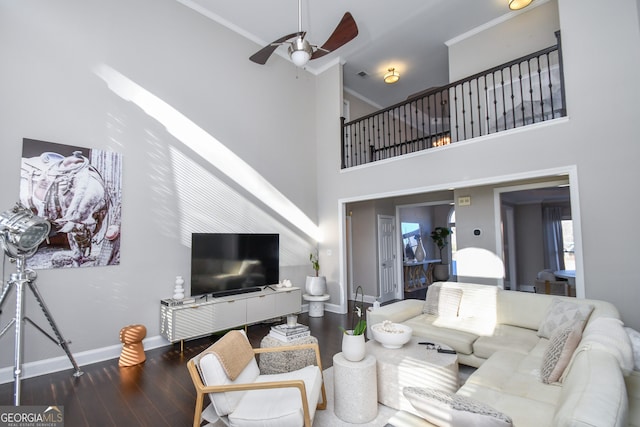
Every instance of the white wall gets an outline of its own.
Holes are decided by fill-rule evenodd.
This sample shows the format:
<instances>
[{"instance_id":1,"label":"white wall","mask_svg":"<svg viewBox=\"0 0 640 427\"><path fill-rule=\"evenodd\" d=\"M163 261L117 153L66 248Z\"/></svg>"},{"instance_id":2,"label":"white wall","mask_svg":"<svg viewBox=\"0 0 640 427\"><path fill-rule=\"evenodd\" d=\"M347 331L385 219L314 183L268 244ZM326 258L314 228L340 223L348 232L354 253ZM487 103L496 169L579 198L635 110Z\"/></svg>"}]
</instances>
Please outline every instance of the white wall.
<instances>
[{"instance_id":1,"label":"white wall","mask_svg":"<svg viewBox=\"0 0 640 427\"><path fill-rule=\"evenodd\" d=\"M556 0L551 0L537 6L507 15L508 8L505 8L505 17L501 18L502 22L479 33L474 34L450 44L449 49L449 72L450 82L456 81L537 51L552 46L558 43L554 34L559 28L558 6ZM536 6L536 2L531 5Z\"/></svg>"},{"instance_id":2,"label":"white wall","mask_svg":"<svg viewBox=\"0 0 640 427\"><path fill-rule=\"evenodd\" d=\"M0 70L0 140L3 148L0 163L0 210L12 208L18 197L22 137L117 151L124 158L121 265L109 267L39 271L37 284L65 338L72 341L71 351L77 354L118 344L119 328L132 323L144 323L151 338L159 334L159 300L171 296L175 275L190 276L190 232L276 232L281 234L281 279L289 278L302 286L306 274L313 273L307 256L316 242L286 219L293 209L275 209L267 198L273 191L252 194L199 155L204 151L193 144L222 145L230 149L314 223L318 223L316 157L316 120L326 123L328 118L315 114L317 105L337 123L325 131L338 135L341 84L337 76L325 83L333 89L336 106L330 110L316 99L318 79L274 55L264 67L247 60L259 47L173 0L51 1L0 2L0 52L4 62ZM136 97L145 91L174 109L173 119L181 115L205 132L206 137L182 135L186 128L155 119L151 107L135 105ZM26 326L25 362L60 356L65 354L35 329ZM13 333L9 332L0 341L0 370L11 378L13 362ZM96 70L107 70L139 90L126 99L122 86L109 86ZM320 212L335 243L335 203L330 214ZM6 323L14 311L14 294L7 298L0 321ZM42 323L39 309L30 297L27 302L27 314ZM15 267L5 263L4 279Z\"/></svg>"},{"instance_id":3,"label":"white wall","mask_svg":"<svg viewBox=\"0 0 640 427\"><path fill-rule=\"evenodd\" d=\"M343 95L345 100L349 101L350 107L350 116L349 121L365 116L380 110L380 109L366 102L360 98L349 93L345 92Z\"/></svg>"},{"instance_id":4,"label":"white wall","mask_svg":"<svg viewBox=\"0 0 640 427\"><path fill-rule=\"evenodd\" d=\"M319 206L336 206L353 199L375 198L484 184L503 180L512 181L528 173L577 166L576 190L579 194L581 218L577 219L583 232L577 244L582 251L586 297L609 300L618 307L626 323L640 330L640 315L635 306L640 297L635 261L640 232L634 225L640 202L634 196L640 176L636 163L640 153L635 115L640 83L637 78L640 67L639 35L637 1L625 0L612 7L605 2L586 2L575 0L559 0L558 4L563 46L568 117L554 122L456 144L391 161L345 171L337 171L334 164L320 162L319 169L327 186L319 194ZM623 234L611 234L606 226L612 221L625 225ZM611 203L618 205L615 218L611 218ZM339 215L340 209L327 209L330 215ZM334 258L335 270L340 269L340 260ZM340 221L322 215L321 221ZM337 251L339 247L329 244L324 248ZM470 63L476 59L468 56Z\"/></svg>"},{"instance_id":5,"label":"white wall","mask_svg":"<svg viewBox=\"0 0 640 427\"><path fill-rule=\"evenodd\" d=\"M542 206L538 203L531 203L533 204L519 205L515 206L516 251L517 255L517 285L533 285L538 272L544 268L544 251L542 217Z\"/></svg>"},{"instance_id":6,"label":"white wall","mask_svg":"<svg viewBox=\"0 0 640 427\"><path fill-rule=\"evenodd\" d=\"M151 337L158 334L158 300L171 294L175 274L188 275L190 251L188 237L191 231L278 231L283 237L283 277L301 281L311 270L307 256L314 242L283 218L289 212L275 211L222 175L182 141L141 108L115 94L93 71L103 63L170 105L245 160L317 224L324 234L319 253L334 308L346 309L343 240L343 202L437 191L516 179L529 172L576 165L582 233L576 244L583 253L586 296L614 302L628 325L640 330L640 315L635 306L640 297L635 262L640 231L634 226L640 202L634 196L640 176L636 163L640 153L635 122L640 62L637 0L621 0L612 8L607 2L557 1L564 48L565 77L569 118L558 121L433 150L367 167L340 171L339 119L342 103L341 68L337 65L315 78L275 56L263 67L246 60L258 47L172 0L110 1L24 0L0 3L0 52L4 59L0 72L0 138L2 142L0 206L11 207L17 198L22 137L115 150L124 154L123 237L121 266L73 270L40 270L38 285L74 353L118 345L118 329L129 323L145 323ZM34 330L27 328L26 361L63 355L60 350ZM11 336L1 338L0 366L10 373L13 360ZM624 237L608 232L610 221L625 225ZM12 311L11 300L3 308L2 322ZM28 310L37 318L38 311L30 300ZM611 204L620 207L611 219Z\"/></svg>"}]
</instances>

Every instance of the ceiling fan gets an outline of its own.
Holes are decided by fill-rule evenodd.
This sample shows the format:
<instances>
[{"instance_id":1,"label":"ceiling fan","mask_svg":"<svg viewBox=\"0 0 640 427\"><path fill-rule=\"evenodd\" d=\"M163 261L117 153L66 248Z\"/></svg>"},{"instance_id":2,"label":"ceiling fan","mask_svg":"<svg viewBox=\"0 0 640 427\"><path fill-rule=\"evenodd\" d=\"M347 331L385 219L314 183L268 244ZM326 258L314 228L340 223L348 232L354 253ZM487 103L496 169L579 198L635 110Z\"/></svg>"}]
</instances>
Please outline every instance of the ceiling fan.
<instances>
[{"instance_id":1,"label":"ceiling fan","mask_svg":"<svg viewBox=\"0 0 640 427\"><path fill-rule=\"evenodd\" d=\"M289 44L288 51L290 56L295 65L302 67L310 60L319 58L339 48L350 41L358 35L358 29L355 20L349 12L346 12L339 23L325 43L320 47L311 44L305 39L306 31L302 31L302 23L301 0L298 0L298 32L283 36L261 49L250 57L250 60L263 66L278 46Z\"/></svg>"}]
</instances>

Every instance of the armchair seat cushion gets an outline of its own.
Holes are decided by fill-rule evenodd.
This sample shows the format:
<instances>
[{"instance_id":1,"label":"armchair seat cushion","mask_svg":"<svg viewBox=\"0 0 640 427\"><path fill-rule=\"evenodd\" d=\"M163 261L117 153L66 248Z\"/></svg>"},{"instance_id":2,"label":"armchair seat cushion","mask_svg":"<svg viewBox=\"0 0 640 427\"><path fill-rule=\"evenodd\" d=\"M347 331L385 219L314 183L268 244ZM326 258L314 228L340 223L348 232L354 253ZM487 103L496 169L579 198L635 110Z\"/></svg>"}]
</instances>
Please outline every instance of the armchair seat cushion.
<instances>
[{"instance_id":1,"label":"armchair seat cushion","mask_svg":"<svg viewBox=\"0 0 640 427\"><path fill-rule=\"evenodd\" d=\"M304 425L304 416L300 403L300 395L297 388L288 387L262 390L254 390L245 392L234 411L228 415L229 424L233 427L247 426L276 427L299 427ZM269 382L284 381L294 379L300 379L304 381L307 394L307 402L309 407L311 420L314 416L320 395L322 383L322 375L318 366L307 366L301 369L289 373L265 375L259 375L255 382Z\"/></svg>"}]
</instances>

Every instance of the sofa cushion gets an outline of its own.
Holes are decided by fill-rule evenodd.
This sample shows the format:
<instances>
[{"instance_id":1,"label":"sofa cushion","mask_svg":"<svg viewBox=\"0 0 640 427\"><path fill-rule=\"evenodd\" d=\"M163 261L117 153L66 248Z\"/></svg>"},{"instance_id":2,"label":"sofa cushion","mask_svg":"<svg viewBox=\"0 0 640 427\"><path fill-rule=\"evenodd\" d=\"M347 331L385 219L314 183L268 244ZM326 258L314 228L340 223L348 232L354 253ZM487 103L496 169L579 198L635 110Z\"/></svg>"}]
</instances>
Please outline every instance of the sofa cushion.
<instances>
[{"instance_id":1,"label":"sofa cushion","mask_svg":"<svg viewBox=\"0 0 640 427\"><path fill-rule=\"evenodd\" d=\"M459 316L465 318L478 318L489 319L495 323L496 316L497 294L500 289L496 286L475 284L471 283L446 282L443 286L449 286L456 287L462 290L463 294L460 303Z\"/></svg>"},{"instance_id":2,"label":"sofa cushion","mask_svg":"<svg viewBox=\"0 0 640 427\"><path fill-rule=\"evenodd\" d=\"M586 323L594 308L593 305L588 305L580 304L569 301L554 298L546 313L538 330L538 336L546 338L550 338L555 329L574 323L576 321L582 321Z\"/></svg>"},{"instance_id":3,"label":"sofa cushion","mask_svg":"<svg viewBox=\"0 0 640 427\"><path fill-rule=\"evenodd\" d=\"M544 384L539 379L542 356L548 340L542 339L528 355L509 351L498 351L482 364L467 380L461 389L457 393L479 400L508 415L513 419L514 426L522 427L530 427L551 426L555 408L560 397L562 386Z\"/></svg>"},{"instance_id":4,"label":"sofa cushion","mask_svg":"<svg viewBox=\"0 0 640 427\"><path fill-rule=\"evenodd\" d=\"M482 364L466 381L462 389L473 390L471 396L480 399L513 416L513 415L504 408L482 398L475 394L480 389L485 391L491 390L498 394L516 396L555 407L560 397L561 386L545 384L540 381L540 368L544 351L541 347L547 343L542 343L529 354L524 354L508 351L498 351Z\"/></svg>"},{"instance_id":5,"label":"sofa cushion","mask_svg":"<svg viewBox=\"0 0 640 427\"><path fill-rule=\"evenodd\" d=\"M640 371L640 332L628 327L624 327L626 332L629 337L633 353L634 361L634 368L636 371Z\"/></svg>"},{"instance_id":6,"label":"sofa cushion","mask_svg":"<svg viewBox=\"0 0 640 427\"><path fill-rule=\"evenodd\" d=\"M628 426L628 399L624 379L616 358L608 352L595 349L584 351L578 349L565 375L561 389L561 395L553 419L553 426L596 426L619 427Z\"/></svg>"},{"instance_id":7,"label":"sofa cushion","mask_svg":"<svg viewBox=\"0 0 640 427\"><path fill-rule=\"evenodd\" d=\"M550 339L542 361L541 374L541 378L543 382L548 384L558 381L565 369L568 365L574 352L578 345L582 336L582 332L583 326L581 321L555 330Z\"/></svg>"},{"instance_id":8,"label":"sofa cushion","mask_svg":"<svg viewBox=\"0 0 640 427\"><path fill-rule=\"evenodd\" d=\"M481 402L471 398L435 389L415 387L405 387L402 392L419 413L428 421L438 426L476 426L480 427L487 426L505 427L513 425L510 417Z\"/></svg>"},{"instance_id":9,"label":"sofa cushion","mask_svg":"<svg viewBox=\"0 0 640 427\"><path fill-rule=\"evenodd\" d=\"M430 315L444 317L457 317L461 299L463 292L461 289L441 287L436 285L428 288L423 312Z\"/></svg>"},{"instance_id":10,"label":"sofa cushion","mask_svg":"<svg viewBox=\"0 0 640 427\"><path fill-rule=\"evenodd\" d=\"M546 295L522 292L501 290L498 294L498 302L497 307L498 323L521 327L537 331L548 309L553 297Z\"/></svg>"},{"instance_id":11,"label":"sofa cushion","mask_svg":"<svg viewBox=\"0 0 640 427\"><path fill-rule=\"evenodd\" d=\"M422 314L402 323L412 328L414 336L422 337L431 341L448 345L459 353L466 354L471 354L473 350L472 346L478 335L458 329L457 326L461 320L456 318L443 318Z\"/></svg>"},{"instance_id":12,"label":"sofa cushion","mask_svg":"<svg viewBox=\"0 0 640 427\"><path fill-rule=\"evenodd\" d=\"M625 378L626 385L629 402L629 427L640 427L640 371L635 370Z\"/></svg>"},{"instance_id":13,"label":"sofa cushion","mask_svg":"<svg viewBox=\"0 0 640 427\"><path fill-rule=\"evenodd\" d=\"M577 351L592 350L596 349L607 352L614 356L618 362L623 374L626 375L632 371L634 366L633 354L629 338L624 328L621 320L607 317L599 317L588 324L583 333L583 337Z\"/></svg>"},{"instance_id":14,"label":"sofa cushion","mask_svg":"<svg viewBox=\"0 0 640 427\"><path fill-rule=\"evenodd\" d=\"M537 335L536 331L528 329L507 325L497 325L492 336L480 336L473 344L473 351L476 356L487 359L495 352L501 350L508 350L526 354L541 340Z\"/></svg>"}]
</instances>

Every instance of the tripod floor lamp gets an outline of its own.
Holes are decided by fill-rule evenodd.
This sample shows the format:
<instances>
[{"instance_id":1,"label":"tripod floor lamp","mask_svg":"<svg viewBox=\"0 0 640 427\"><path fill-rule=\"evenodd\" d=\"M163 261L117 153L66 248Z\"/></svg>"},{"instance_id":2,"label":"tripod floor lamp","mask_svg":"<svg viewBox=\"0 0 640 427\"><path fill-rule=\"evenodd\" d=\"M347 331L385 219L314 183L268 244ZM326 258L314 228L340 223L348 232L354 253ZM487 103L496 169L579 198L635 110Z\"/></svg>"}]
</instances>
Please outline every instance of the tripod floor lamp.
<instances>
[{"instance_id":1,"label":"tripod floor lamp","mask_svg":"<svg viewBox=\"0 0 640 427\"><path fill-rule=\"evenodd\" d=\"M0 243L5 253L16 265L17 270L3 286L0 296L0 309L11 289L15 288L16 299L15 316L0 332L0 338L13 326L15 326L14 390L14 405L19 407L20 401L24 342L23 327L25 321L32 325L64 350L75 370L74 376L80 377L83 373L79 368L68 347L69 342L64 340L35 283L37 275L34 271L25 268L25 260L36 253L39 246L48 236L52 225L46 220L35 215L32 211L19 204L13 208L0 214ZM51 327L55 337L47 332L24 315L25 295L25 286L31 290Z\"/></svg>"}]
</instances>

